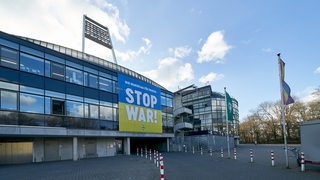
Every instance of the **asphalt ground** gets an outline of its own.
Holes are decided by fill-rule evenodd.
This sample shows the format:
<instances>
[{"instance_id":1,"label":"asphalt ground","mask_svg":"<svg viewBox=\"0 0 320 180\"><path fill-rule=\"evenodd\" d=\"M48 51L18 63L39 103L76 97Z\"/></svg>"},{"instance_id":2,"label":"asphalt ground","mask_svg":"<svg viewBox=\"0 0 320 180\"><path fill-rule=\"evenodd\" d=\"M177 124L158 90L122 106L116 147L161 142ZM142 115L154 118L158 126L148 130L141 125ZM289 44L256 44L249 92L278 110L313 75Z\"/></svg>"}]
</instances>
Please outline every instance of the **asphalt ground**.
<instances>
[{"instance_id":1,"label":"asphalt ground","mask_svg":"<svg viewBox=\"0 0 320 180\"><path fill-rule=\"evenodd\" d=\"M201 155L199 151L194 153L190 152L177 152L163 153L164 159L165 180L202 180L221 179L226 180L230 179L245 180L257 179L262 180L271 180L284 179L297 180L301 179L306 180L320 179L320 165L314 165L306 164L306 172L300 172L300 168L297 164L294 155L289 151L289 168L286 167L285 156L283 146L279 145L240 145L237 149L237 160L234 159L233 149L231 149L231 156L229 159L225 149L223 158L220 157L220 152L214 152L212 157L207 151ZM30 179L35 180L39 179L47 180L51 179L86 180L104 179L111 180L155 180L160 179L160 173L159 168L150 160L140 156L132 155L131 156L119 155L120 156L101 158L85 159L77 161L63 161L13 165L4 165L0 166L0 179L10 180L13 179ZM274 150L275 156L275 167L271 166L270 150ZM254 162L250 163L250 156L249 149L253 149L254 155Z\"/></svg>"}]
</instances>

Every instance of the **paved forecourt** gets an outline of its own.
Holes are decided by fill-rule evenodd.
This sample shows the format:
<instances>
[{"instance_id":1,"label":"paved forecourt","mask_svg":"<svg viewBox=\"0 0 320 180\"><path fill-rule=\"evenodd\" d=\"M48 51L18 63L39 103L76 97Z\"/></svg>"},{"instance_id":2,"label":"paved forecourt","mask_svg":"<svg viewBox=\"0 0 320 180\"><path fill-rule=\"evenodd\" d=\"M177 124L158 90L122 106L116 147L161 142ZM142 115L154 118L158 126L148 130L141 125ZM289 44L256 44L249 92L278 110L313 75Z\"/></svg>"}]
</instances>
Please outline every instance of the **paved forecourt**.
<instances>
[{"instance_id":1,"label":"paved forecourt","mask_svg":"<svg viewBox=\"0 0 320 180\"><path fill-rule=\"evenodd\" d=\"M224 156L222 159L220 152L213 152L212 156L207 152L203 152L202 156L200 152L191 153L193 152L177 152L163 153L164 159L164 176L166 180L222 179L226 180L231 179L245 180L250 179L268 180L273 179L288 179L293 180L306 179L311 180L320 178L320 166L310 165L306 164L306 172L300 172L300 168L296 164L295 159L289 151L289 160L290 168L286 168L284 152L283 147L278 145L240 145L237 149L237 160L234 159L233 149L231 149L231 157L227 158L227 150L224 151ZM40 163L15 165L4 165L0 166L0 179L33 179L31 180L42 179L46 180L49 179L84 179L93 180L97 179L124 180L149 180L160 179L160 170L149 157L132 155L130 156L121 155L113 157L86 159L75 161L64 161ZM271 161L270 152L272 149L275 153L275 166L271 167ZM250 156L249 149L253 149L254 155L254 162L250 163Z\"/></svg>"}]
</instances>

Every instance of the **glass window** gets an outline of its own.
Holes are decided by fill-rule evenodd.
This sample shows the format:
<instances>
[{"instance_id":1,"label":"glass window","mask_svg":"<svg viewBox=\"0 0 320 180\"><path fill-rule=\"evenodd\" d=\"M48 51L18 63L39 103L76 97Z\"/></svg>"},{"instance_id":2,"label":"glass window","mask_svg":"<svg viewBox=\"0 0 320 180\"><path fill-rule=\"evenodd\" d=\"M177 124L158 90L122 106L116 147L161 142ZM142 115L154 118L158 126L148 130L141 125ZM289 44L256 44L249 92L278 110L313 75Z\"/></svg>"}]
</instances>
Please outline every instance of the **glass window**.
<instances>
[{"instance_id":1,"label":"glass window","mask_svg":"<svg viewBox=\"0 0 320 180\"><path fill-rule=\"evenodd\" d=\"M51 114L51 98L49 97L45 97L45 114Z\"/></svg>"},{"instance_id":2,"label":"glass window","mask_svg":"<svg viewBox=\"0 0 320 180\"><path fill-rule=\"evenodd\" d=\"M0 81L0 87L4 89L14 90L18 90L19 88L20 87L16 84L9 83Z\"/></svg>"},{"instance_id":3,"label":"glass window","mask_svg":"<svg viewBox=\"0 0 320 180\"><path fill-rule=\"evenodd\" d=\"M54 63L52 63L51 71L52 71L51 77L56 79L63 80L64 80L65 74L65 66L60 64Z\"/></svg>"},{"instance_id":4,"label":"glass window","mask_svg":"<svg viewBox=\"0 0 320 180\"><path fill-rule=\"evenodd\" d=\"M83 85L83 72L79 70L73 68L67 67L66 68L66 81L69 82L81 85Z\"/></svg>"},{"instance_id":5,"label":"glass window","mask_svg":"<svg viewBox=\"0 0 320 180\"><path fill-rule=\"evenodd\" d=\"M98 77L96 75L90 74L89 74L88 78L89 84L88 82L89 87L96 88L98 88Z\"/></svg>"},{"instance_id":6,"label":"glass window","mask_svg":"<svg viewBox=\"0 0 320 180\"><path fill-rule=\"evenodd\" d=\"M47 77L51 77L51 62L46 60L45 63L45 76Z\"/></svg>"},{"instance_id":7,"label":"glass window","mask_svg":"<svg viewBox=\"0 0 320 180\"><path fill-rule=\"evenodd\" d=\"M90 104L89 107L89 115L90 113L89 118L91 118L98 119L99 117L99 106Z\"/></svg>"},{"instance_id":8,"label":"glass window","mask_svg":"<svg viewBox=\"0 0 320 180\"><path fill-rule=\"evenodd\" d=\"M42 96L28 94L24 93L20 93L20 111L25 112L40 113L44 113L44 97Z\"/></svg>"},{"instance_id":9,"label":"glass window","mask_svg":"<svg viewBox=\"0 0 320 180\"><path fill-rule=\"evenodd\" d=\"M6 91L2 90L1 93L1 109L13 110L17 110L17 93L15 92Z\"/></svg>"},{"instance_id":10,"label":"glass window","mask_svg":"<svg viewBox=\"0 0 320 180\"><path fill-rule=\"evenodd\" d=\"M18 69L18 63L19 59L18 55L18 51L12 50L7 48L1 47L1 65L4 66L11 68Z\"/></svg>"},{"instance_id":11,"label":"glass window","mask_svg":"<svg viewBox=\"0 0 320 180\"><path fill-rule=\"evenodd\" d=\"M30 55L23 53L21 53L20 56L20 70L40 75L44 75L44 60L40 58Z\"/></svg>"},{"instance_id":12,"label":"glass window","mask_svg":"<svg viewBox=\"0 0 320 180\"><path fill-rule=\"evenodd\" d=\"M79 102L71 101L67 101L66 106L66 113L68 116L79 117L83 117L84 115L84 104Z\"/></svg>"},{"instance_id":13,"label":"glass window","mask_svg":"<svg viewBox=\"0 0 320 180\"><path fill-rule=\"evenodd\" d=\"M22 92L26 92L40 95L44 95L44 90L42 89L34 88L26 86L20 85L20 91Z\"/></svg>"},{"instance_id":14,"label":"glass window","mask_svg":"<svg viewBox=\"0 0 320 180\"><path fill-rule=\"evenodd\" d=\"M59 100L54 100L53 98L52 103L52 114L60 115L64 115L65 113L64 114L65 110L65 101Z\"/></svg>"},{"instance_id":15,"label":"glass window","mask_svg":"<svg viewBox=\"0 0 320 180\"><path fill-rule=\"evenodd\" d=\"M60 98L65 99L65 94L52 91L46 90L45 91L45 95L47 96Z\"/></svg>"},{"instance_id":16,"label":"glass window","mask_svg":"<svg viewBox=\"0 0 320 180\"><path fill-rule=\"evenodd\" d=\"M34 49L24 46L21 45L20 48L21 51L26 52L30 54L32 54L40 57L44 57L44 53L40 51Z\"/></svg>"},{"instance_id":17,"label":"glass window","mask_svg":"<svg viewBox=\"0 0 320 180\"><path fill-rule=\"evenodd\" d=\"M99 77L99 89L110 92L112 92L112 85L111 80L101 77Z\"/></svg>"},{"instance_id":18,"label":"glass window","mask_svg":"<svg viewBox=\"0 0 320 180\"><path fill-rule=\"evenodd\" d=\"M112 117L113 119L112 108L110 107L100 106L100 119L109 120L113 120Z\"/></svg>"},{"instance_id":19,"label":"glass window","mask_svg":"<svg viewBox=\"0 0 320 180\"><path fill-rule=\"evenodd\" d=\"M65 60L58 57L54 56L50 54L45 54L45 58L53 61L56 62L63 64L65 64Z\"/></svg>"}]
</instances>

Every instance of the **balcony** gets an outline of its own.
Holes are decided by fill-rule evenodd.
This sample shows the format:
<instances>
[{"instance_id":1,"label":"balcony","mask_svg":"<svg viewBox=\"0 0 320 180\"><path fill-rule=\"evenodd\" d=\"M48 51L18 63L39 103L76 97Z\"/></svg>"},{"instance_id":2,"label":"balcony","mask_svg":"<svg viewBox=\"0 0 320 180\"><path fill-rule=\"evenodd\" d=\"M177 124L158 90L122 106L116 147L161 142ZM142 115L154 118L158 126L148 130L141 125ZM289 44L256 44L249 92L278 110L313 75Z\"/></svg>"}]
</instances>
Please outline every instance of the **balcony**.
<instances>
[{"instance_id":1,"label":"balcony","mask_svg":"<svg viewBox=\"0 0 320 180\"><path fill-rule=\"evenodd\" d=\"M188 130L193 129L193 125L191 123L185 122L180 122L176 124L175 124L174 128L174 132L184 130Z\"/></svg>"},{"instance_id":2,"label":"balcony","mask_svg":"<svg viewBox=\"0 0 320 180\"><path fill-rule=\"evenodd\" d=\"M184 107L180 107L182 108L175 109L173 113L173 116L176 117L180 115L181 114L185 114L183 113L188 114L192 114L192 110L188 108Z\"/></svg>"}]
</instances>

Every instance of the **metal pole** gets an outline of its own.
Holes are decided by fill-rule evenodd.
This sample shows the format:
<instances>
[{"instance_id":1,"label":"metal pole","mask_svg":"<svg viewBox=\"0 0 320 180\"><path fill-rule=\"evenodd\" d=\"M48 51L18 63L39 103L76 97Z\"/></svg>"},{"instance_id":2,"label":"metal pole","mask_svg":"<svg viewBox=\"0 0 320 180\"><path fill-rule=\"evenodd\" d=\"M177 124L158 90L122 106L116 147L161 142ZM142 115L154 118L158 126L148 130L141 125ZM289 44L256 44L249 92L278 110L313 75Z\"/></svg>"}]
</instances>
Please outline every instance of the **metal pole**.
<instances>
[{"instance_id":1,"label":"metal pole","mask_svg":"<svg viewBox=\"0 0 320 180\"><path fill-rule=\"evenodd\" d=\"M281 103L281 109L282 119L283 131L284 145L285 153L286 163L286 167L289 168L288 153L286 134L286 127L285 112L285 108L284 101L282 93L283 93L283 89L282 82L283 84L282 80L283 82L281 71L281 62L280 53L278 53L277 56L278 56L279 72L280 87ZM284 67L283 70L284 72Z\"/></svg>"},{"instance_id":2,"label":"metal pole","mask_svg":"<svg viewBox=\"0 0 320 180\"><path fill-rule=\"evenodd\" d=\"M230 151L229 136L229 132L228 123L229 125L228 120L228 114L227 110L228 112L227 105L227 100L226 91L226 87L224 87L225 95L225 104L226 104L225 108L227 109L225 109L226 115L226 128L227 134L226 132L227 136L227 146L228 154L228 158L230 158Z\"/></svg>"},{"instance_id":3,"label":"metal pole","mask_svg":"<svg viewBox=\"0 0 320 180\"><path fill-rule=\"evenodd\" d=\"M85 53L85 19L86 15L83 15L83 25L82 40L82 53Z\"/></svg>"}]
</instances>

